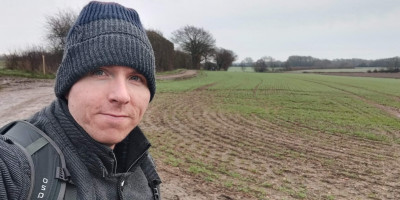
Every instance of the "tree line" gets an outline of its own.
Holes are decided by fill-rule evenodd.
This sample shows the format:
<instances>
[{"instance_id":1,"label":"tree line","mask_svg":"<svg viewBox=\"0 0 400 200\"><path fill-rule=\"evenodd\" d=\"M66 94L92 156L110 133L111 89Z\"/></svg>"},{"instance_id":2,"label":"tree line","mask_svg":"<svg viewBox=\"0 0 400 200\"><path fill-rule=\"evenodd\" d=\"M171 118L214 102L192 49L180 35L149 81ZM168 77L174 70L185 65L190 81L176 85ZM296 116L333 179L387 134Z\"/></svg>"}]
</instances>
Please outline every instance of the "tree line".
<instances>
[{"instance_id":1,"label":"tree line","mask_svg":"<svg viewBox=\"0 0 400 200\"><path fill-rule=\"evenodd\" d=\"M230 50L216 47L216 41L212 34L202 28L188 25L173 32L172 42L164 37L160 31L154 30L147 30L146 32L154 51L155 59L156 71L167 71L181 68L192 69L221 70L227 70L237 58L236 54ZM70 29L77 17L76 13L70 10L61 10L56 15L46 17L46 37L48 41L47 47L41 46L32 46L23 50L11 52L8 54L4 55L6 68L37 72L44 70L49 73L55 73L62 59L64 46L66 42L66 37ZM174 43L179 46L175 48Z\"/></svg>"},{"instance_id":2,"label":"tree line","mask_svg":"<svg viewBox=\"0 0 400 200\"><path fill-rule=\"evenodd\" d=\"M344 68L367 67L373 67L386 68L381 70L375 70L375 72L400 72L400 57L396 57L380 59L373 60L359 59L354 58L352 59L336 59L332 60L324 59L320 59L309 56L299 56L295 55L293 56L289 56L287 60L283 62L275 59L269 56L265 56L255 61L251 57L247 57L243 59L240 63L235 63L234 66L238 67L242 67L244 72L244 67L252 67L256 72L279 71L286 71L304 69L333 69Z\"/></svg>"}]
</instances>

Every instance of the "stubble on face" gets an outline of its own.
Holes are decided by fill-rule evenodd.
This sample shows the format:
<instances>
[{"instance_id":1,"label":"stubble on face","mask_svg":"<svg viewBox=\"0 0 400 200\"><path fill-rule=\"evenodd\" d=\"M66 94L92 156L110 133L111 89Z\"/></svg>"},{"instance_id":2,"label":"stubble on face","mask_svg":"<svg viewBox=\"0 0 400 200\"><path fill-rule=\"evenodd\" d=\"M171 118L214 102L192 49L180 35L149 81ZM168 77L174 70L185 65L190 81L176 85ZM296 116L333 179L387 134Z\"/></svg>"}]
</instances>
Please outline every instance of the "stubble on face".
<instances>
[{"instance_id":1,"label":"stubble on face","mask_svg":"<svg viewBox=\"0 0 400 200\"><path fill-rule=\"evenodd\" d=\"M145 80L143 76L139 74L134 70L130 68L118 66L100 68L102 71L87 75L73 85L66 97L68 101L68 106L71 114L77 122L93 139L112 148L126 137L140 122L148 106L150 98L150 93Z\"/></svg>"}]
</instances>

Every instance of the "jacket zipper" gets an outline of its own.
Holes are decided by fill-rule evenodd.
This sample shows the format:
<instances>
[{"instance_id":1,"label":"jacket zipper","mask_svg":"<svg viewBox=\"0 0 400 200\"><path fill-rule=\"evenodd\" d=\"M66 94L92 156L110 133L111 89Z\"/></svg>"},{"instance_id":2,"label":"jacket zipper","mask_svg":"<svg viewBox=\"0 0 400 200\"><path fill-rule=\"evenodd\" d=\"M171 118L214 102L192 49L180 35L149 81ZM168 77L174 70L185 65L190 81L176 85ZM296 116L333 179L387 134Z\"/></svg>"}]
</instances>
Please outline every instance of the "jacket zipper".
<instances>
[{"instance_id":1,"label":"jacket zipper","mask_svg":"<svg viewBox=\"0 0 400 200\"><path fill-rule=\"evenodd\" d=\"M129 167L126 172L129 172L132 167L136 165L139 161L140 160L146 155L147 151L150 147L150 144L144 151ZM151 188L153 195L153 196L155 200L159 200L160 198L159 192L157 187L149 184L149 185ZM123 200L122 191L122 185L121 185L124 180L120 181L118 187L119 199L122 200ZM113 171L116 173L117 165L117 160L115 155L113 151L112 153L115 161L115 167Z\"/></svg>"},{"instance_id":2,"label":"jacket zipper","mask_svg":"<svg viewBox=\"0 0 400 200\"><path fill-rule=\"evenodd\" d=\"M150 187L153 194L154 200L158 200L160 199L160 195L157 187L156 184L150 183L149 182L149 187ZM144 157L145 154L146 156L147 151L150 147L150 144L143 153L133 162L127 170L128 173L132 167L138 163L138 161ZM122 200L122 197L121 198Z\"/></svg>"},{"instance_id":3,"label":"jacket zipper","mask_svg":"<svg viewBox=\"0 0 400 200\"><path fill-rule=\"evenodd\" d=\"M113 151L111 151L111 153L113 156L113 157L115 164L113 167L112 171L115 175L117 172L117 160L115 155Z\"/></svg>"}]
</instances>

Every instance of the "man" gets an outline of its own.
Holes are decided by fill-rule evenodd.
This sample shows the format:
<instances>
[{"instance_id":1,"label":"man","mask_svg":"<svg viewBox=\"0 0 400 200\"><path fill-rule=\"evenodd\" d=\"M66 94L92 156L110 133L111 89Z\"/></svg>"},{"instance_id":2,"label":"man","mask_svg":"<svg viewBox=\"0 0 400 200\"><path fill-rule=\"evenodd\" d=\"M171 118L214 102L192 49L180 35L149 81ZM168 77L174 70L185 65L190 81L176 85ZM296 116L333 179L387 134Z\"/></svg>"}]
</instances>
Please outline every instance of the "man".
<instances>
[{"instance_id":1,"label":"man","mask_svg":"<svg viewBox=\"0 0 400 200\"><path fill-rule=\"evenodd\" d=\"M57 73L55 88L56 100L50 105L34 115L28 121L49 136L59 146L65 157L67 168L71 175L71 182L76 191L76 199L155 199L159 197L158 193L160 180L154 169L154 165L148 151L150 145L138 126L147 108L155 93L155 74L154 56L152 48L135 10L127 8L115 3L90 2L81 12L77 20L69 32L62 62ZM0 199L26 199L30 189L28 164L23 154L11 143L2 139L0 143ZM149 179L149 170L154 172Z\"/></svg>"}]
</instances>

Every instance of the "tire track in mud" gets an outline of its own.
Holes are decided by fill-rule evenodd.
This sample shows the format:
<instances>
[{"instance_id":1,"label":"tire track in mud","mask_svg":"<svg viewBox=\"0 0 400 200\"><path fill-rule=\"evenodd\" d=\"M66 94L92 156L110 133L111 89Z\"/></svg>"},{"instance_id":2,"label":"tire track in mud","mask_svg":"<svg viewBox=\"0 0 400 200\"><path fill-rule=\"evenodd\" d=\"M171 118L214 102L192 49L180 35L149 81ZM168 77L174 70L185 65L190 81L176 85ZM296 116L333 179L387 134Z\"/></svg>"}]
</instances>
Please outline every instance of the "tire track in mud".
<instances>
[{"instance_id":1,"label":"tire track in mud","mask_svg":"<svg viewBox=\"0 0 400 200\"><path fill-rule=\"evenodd\" d=\"M362 197L371 192L380 197L389 199L400 195L396 190L400 188L399 184L395 177L400 177L398 145L388 144L372 141L350 136L331 133L323 133L279 119L272 123L255 115L246 117L214 110L210 107L219 99L203 88L189 93L177 94L162 94L161 100L156 102L149 110L150 115L143 120L143 127L151 129L160 134L164 132L172 132L180 143L174 144L179 151L216 165L226 165L240 174L253 180L250 186L259 186L266 181L274 185L270 188L265 188L270 198L286 195L279 189L281 185L289 184L296 188L304 184L308 191L307 195L312 199L317 199L327 191L334 193L338 197Z\"/></svg>"}]
</instances>

